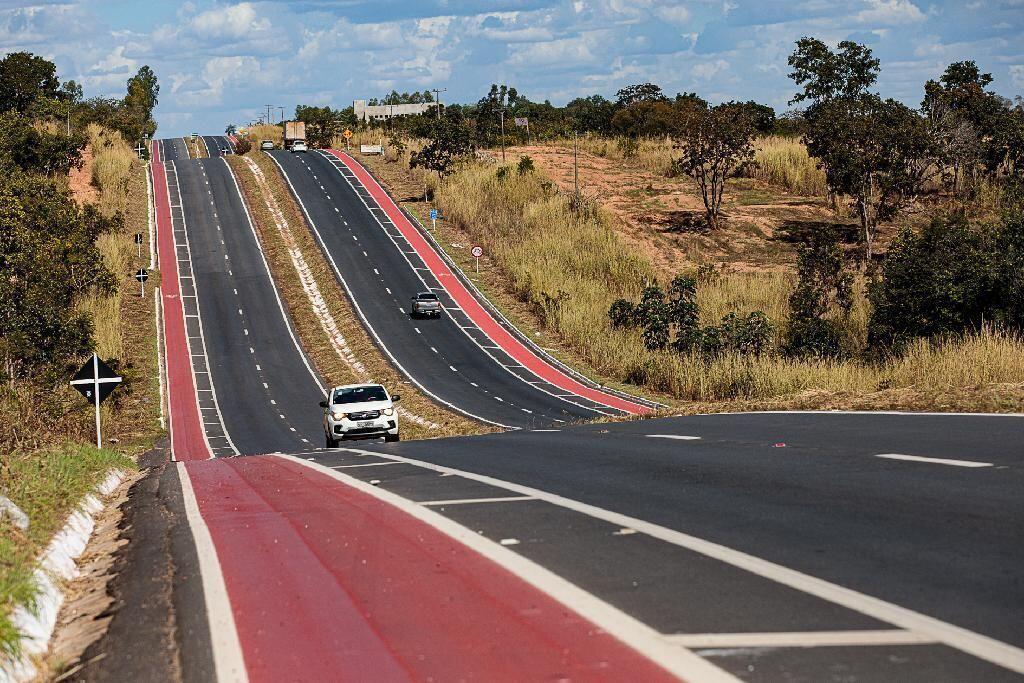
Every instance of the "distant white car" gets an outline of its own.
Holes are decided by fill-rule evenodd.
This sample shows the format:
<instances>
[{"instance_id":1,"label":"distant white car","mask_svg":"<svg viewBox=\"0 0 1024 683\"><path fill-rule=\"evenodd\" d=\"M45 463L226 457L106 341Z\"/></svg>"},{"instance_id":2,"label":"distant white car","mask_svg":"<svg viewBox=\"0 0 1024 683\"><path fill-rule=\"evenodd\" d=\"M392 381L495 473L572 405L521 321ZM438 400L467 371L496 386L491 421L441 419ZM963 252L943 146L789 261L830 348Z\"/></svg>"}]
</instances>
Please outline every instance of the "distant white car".
<instances>
[{"instance_id":1,"label":"distant white car","mask_svg":"<svg viewBox=\"0 0 1024 683\"><path fill-rule=\"evenodd\" d=\"M306 141L298 140L292 143L291 150L293 153L300 152L308 152Z\"/></svg>"},{"instance_id":2,"label":"distant white car","mask_svg":"<svg viewBox=\"0 0 1024 683\"><path fill-rule=\"evenodd\" d=\"M327 400L319 402L324 411L323 421L327 448L337 447L339 440L348 439L383 437L386 442L400 441L398 418L394 403L400 400L400 395L390 395L384 387L378 384L359 384L334 387L330 392Z\"/></svg>"},{"instance_id":3,"label":"distant white car","mask_svg":"<svg viewBox=\"0 0 1024 683\"><path fill-rule=\"evenodd\" d=\"M261 141L260 146L260 150L272 150L276 147L272 140L265 140L267 139Z\"/></svg>"}]
</instances>

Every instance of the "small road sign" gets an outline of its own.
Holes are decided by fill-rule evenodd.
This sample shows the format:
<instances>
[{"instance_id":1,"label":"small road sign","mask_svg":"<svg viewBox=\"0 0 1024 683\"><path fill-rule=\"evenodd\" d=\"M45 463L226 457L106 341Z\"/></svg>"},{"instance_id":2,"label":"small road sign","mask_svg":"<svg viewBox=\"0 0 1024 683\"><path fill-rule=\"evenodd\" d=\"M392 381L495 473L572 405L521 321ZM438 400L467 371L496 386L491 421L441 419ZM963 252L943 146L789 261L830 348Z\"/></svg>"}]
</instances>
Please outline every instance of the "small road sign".
<instances>
[{"instance_id":1,"label":"small road sign","mask_svg":"<svg viewBox=\"0 0 1024 683\"><path fill-rule=\"evenodd\" d=\"M343 135L346 139L350 139L353 135L352 131L349 129L345 129L343 133Z\"/></svg>"},{"instance_id":2,"label":"small road sign","mask_svg":"<svg viewBox=\"0 0 1024 683\"><path fill-rule=\"evenodd\" d=\"M472 255L476 258L480 258L483 254L483 249L479 246L473 246L471 250Z\"/></svg>"},{"instance_id":3,"label":"small road sign","mask_svg":"<svg viewBox=\"0 0 1024 683\"><path fill-rule=\"evenodd\" d=\"M138 257L141 258L141 250L143 242L143 233L136 233L134 236L134 240L137 247Z\"/></svg>"},{"instance_id":4,"label":"small road sign","mask_svg":"<svg viewBox=\"0 0 1024 683\"><path fill-rule=\"evenodd\" d=\"M431 220L436 221L438 217L438 210L435 208L431 208L429 214Z\"/></svg>"},{"instance_id":5,"label":"small road sign","mask_svg":"<svg viewBox=\"0 0 1024 683\"><path fill-rule=\"evenodd\" d=\"M145 268L141 268L137 270L134 276L136 280L140 282L141 290L140 296L145 297L144 283L149 278L148 272Z\"/></svg>"},{"instance_id":6,"label":"small road sign","mask_svg":"<svg viewBox=\"0 0 1024 683\"><path fill-rule=\"evenodd\" d=\"M122 380L111 368L94 353L91 359L84 364L74 376L70 384L88 400L94 404L97 441L97 447L102 448L101 428L99 407L101 402L107 398Z\"/></svg>"}]
</instances>

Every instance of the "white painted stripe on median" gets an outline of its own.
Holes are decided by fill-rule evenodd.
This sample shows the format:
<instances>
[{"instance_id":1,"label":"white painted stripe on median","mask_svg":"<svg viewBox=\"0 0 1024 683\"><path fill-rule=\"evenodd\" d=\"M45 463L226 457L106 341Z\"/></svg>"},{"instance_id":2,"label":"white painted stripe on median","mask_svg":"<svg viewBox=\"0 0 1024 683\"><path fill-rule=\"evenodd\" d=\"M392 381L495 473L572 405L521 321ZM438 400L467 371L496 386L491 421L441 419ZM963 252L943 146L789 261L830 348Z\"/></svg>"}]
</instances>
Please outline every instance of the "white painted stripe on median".
<instances>
[{"instance_id":1,"label":"white painted stripe on median","mask_svg":"<svg viewBox=\"0 0 1024 683\"><path fill-rule=\"evenodd\" d=\"M891 453L889 454L876 454L875 457L887 459L929 463L972 468L991 467L994 463L940 458L934 458L902 454Z\"/></svg>"},{"instance_id":2,"label":"white painted stripe on median","mask_svg":"<svg viewBox=\"0 0 1024 683\"><path fill-rule=\"evenodd\" d=\"M702 438L698 436L683 435L663 434L648 434L647 437L650 438L671 439L674 440L699 440Z\"/></svg>"},{"instance_id":3,"label":"white painted stripe on median","mask_svg":"<svg viewBox=\"0 0 1024 683\"><path fill-rule=\"evenodd\" d=\"M200 513L191 481L183 462L177 462L177 468L182 490L184 507L196 548L211 640L217 683L244 682L248 680L244 660L222 571L213 541L208 528Z\"/></svg>"},{"instance_id":4,"label":"white painted stripe on median","mask_svg":"<svg viewBox=\"0 0 1024 683\"><path fill-rule=\"evenodd\" d=\"M935 639L915 632L897 629L891 630L833 631L748 633L723 633L679 634L666 636L669 642L692 649L717 648L745 648L778 647L796 648L811 647L846 647L919 644L934 643Z\"/></svg>"},{"instance_id":5,"label":"white painted stripe on median","mask_svg":"<svg viewBox=\"0 0 1024 683\"><path fill-rule=\"evenodd\" d=\"M527 496L507 496L505 497L495 497L479 498L457 499L426 501L417 503L423 506L440 506L470 504L485 503L496 503L535 500L531 497Z\"/></svg>"},{"instance_id":6,"label":"white painted stripe on median","mask_svg":"<svg viewBox=\"0 0 1024 683\"><path fill-rule=\"evenodd\" d=\"M670 643L655 630L542 566L430 509L391 492L320 464L293 456L280 454L275 456L318 471L396 508L461 543L568 608L678 677L703 683L736 682L736 678L685 648ZM389 456L356 449L341 449L346 451L385 457Z\"/></svg>"},{"instance_id":7,"label":"white painted stripe on median","mask_svg":"<svg viewBox=\"0 0 1024 683\"><path fill-rule=\"evenodd\" d=\"M805 593L928 637L953 648L1019 673L1024 673L1024 649L830 582L723 545L653 523L541 490L488 476L400 456L355 449L343 449L349 452L365 454L415 465L444 474L459 476L522 495L526 495L622 527L631 528L655 538L693 551Z\"/></svg>"}]
</instances>

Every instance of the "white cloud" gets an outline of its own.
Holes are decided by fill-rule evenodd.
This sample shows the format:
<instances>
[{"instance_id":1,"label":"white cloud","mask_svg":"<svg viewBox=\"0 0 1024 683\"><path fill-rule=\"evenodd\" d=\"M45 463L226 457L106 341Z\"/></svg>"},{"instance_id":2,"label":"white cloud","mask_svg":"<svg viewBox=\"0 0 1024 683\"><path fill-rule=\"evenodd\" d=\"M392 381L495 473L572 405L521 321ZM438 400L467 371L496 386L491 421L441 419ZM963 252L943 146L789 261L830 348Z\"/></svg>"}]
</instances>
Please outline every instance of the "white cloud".
<instances>
[{"instance_id":1,"label":"white cloud","mask_svg":"<svg viewBox=\"0 0 1024 683\"><path fill-rule=\"evenodd\" d=\"M198 14L190 22L195 32L202 36L210 38L241 38L255 31L268 31L271 27L271 22L265 17L260 18L252 3L244 2L239 4L220 7Z\"/></svg>"},{"instance_id":2,"label":"white cloud","mask_svg":"<svg viewBox=\"0 0 1024 683\"><path fill-rule=\"evenodd\" d=\"M725 59L719 59L711 62L707 62L695 64L691 69L692 76L698 80L703 81L709 81L720 73L728 69L730 65Z\"/></svg>"},{"instance_id":3,"label":"white cloud","mask_svg":"<svg viewBox=\"0 0 1024 683\"><path fill-rule=\"evenodd\" d=\"M926 20L925 14L910 0L867 0L868 7L858 12L855 18L858 23L874 25L897 25L921 22Z\"/></svg>"},{"instance_id":4,"label":"white cloud","mask_svg":"<svg viewBox=\"0 0 1024 683\"><path fill-rule=\"evenodd\" d=\"M1008 70L1013 84L1016 88L1024 89L1024 64L1017 64L1008 66Z\"/></svg>"}]
</instances>

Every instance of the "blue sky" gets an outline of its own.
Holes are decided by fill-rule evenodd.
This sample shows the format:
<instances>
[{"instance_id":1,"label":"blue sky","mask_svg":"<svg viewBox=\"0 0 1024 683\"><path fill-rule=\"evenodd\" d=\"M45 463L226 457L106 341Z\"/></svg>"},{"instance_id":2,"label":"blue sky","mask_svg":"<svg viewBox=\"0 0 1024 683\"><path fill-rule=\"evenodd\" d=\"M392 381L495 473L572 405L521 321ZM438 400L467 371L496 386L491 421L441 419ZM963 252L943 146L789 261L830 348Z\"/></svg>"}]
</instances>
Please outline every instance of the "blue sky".
<instances>
[{"instance_id":1,"label":"blue sky","mask_svg":"<svg viewBox=\"0 0 1024 683\"><path fill-rule=\"evenodd\" d=\"M652 0L313 0L246 2L96 0L22 3L0 0L0 52L28 50L56 61L62 77L82 82L87 95L122 96L125 81L141 64L150 64L162 84L157 115L160 136L220 132L229 122L246 122L271 103L291 112L297 103L347 106L354 100L398 91L447 88L444 100L477 101L493 82L512 84L532 99L562 104L576 96L600 93L611 98L623 84L656 81L669 93L694 90L712 101L757 99L783 111L794 92L785 61L797 38L810 34L832 43L848 38L869 44L883 63L879 91L914 105L920 102L924 80L937 77L949 62L972 58L995 76L995 90L1010 98L1024 93L1024 0L966 0L959 2L916 0L691 0L677 3Z\"/></svg>"}]
</instances>

